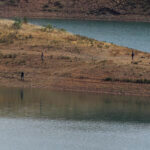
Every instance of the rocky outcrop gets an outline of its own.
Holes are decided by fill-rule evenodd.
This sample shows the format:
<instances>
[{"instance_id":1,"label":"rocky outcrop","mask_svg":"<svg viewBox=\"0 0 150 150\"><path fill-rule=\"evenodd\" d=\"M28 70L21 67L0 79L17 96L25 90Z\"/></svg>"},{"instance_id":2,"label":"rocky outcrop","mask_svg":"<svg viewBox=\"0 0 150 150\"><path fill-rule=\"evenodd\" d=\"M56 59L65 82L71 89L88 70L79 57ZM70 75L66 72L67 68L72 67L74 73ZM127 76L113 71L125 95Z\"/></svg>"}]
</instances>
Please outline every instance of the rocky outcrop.
<instances>
[{"instance_id":1,"label":"rocky outcrop","mask_svg":"<svg viewBox=\"0 0 150 150\"><path fill-rule=\"evenodd\" d=\"M12 17L17 16L21 17L25 16L28 17L32 17L59 18L73 18L92 19L111 19L122 20L120 19L129 20L141 20L150 21L150 1L148 0L96 0L0 0L0 16L3 17Z\"/></svg>"}]
</instances>

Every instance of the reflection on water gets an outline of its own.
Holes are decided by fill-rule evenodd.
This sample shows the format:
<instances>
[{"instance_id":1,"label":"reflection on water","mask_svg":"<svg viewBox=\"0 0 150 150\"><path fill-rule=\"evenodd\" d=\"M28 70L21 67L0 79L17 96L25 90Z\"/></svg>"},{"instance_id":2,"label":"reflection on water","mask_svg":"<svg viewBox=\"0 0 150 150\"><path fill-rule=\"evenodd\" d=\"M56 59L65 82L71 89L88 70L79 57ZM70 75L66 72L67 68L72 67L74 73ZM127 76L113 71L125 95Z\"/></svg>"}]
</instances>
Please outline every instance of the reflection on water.
<instances>
[{"instance_id":1,"label":"reflection on water","mask_svg":"<svg viewBox=\"0 0 150 150\"><path fill-rule=\"evenodd\" d=\"M42 118L53 119L62 120L60 119L67 120L71 120L102 121L116 121L131 122L129 121L136 122L150 122L150 101L149 97L139 97L123 96L101 95L96 95L80 93L76 93L58 92L51 91L38 89L18 89L12 88L14 89L8 88L10 89L0 88L0 116L5 117L19 117Z\"/></svg>"},{"instance_id":2,"label":"reflection on water","mask_svg":"<svg viewBox=\"0 0 150 150\"><path fill-rule=\"evenodd\" d=\"M72 20L66 19L68 20L46 19L29 19L29 23L30 22L34 24L41 25L53 24L52 25L57 27L58 28L63 28L70 32L75 33L73 34L78 34L82 35L102 41L111 42L115 44L131 48L142 50L148 52L150 52L150 48L149 50L150 44L149 40L150 34L150 23L134 22L123 22L103 21L98 21L78 20Z\"/></svg>"},{"instance_id":3,"label":"reflection on water","mask_svg":"<svg viewBox=\"0 0 150 150\"><path fill-rule=\"evenodd\" d=\"M23 89L20 89L20 99L23 100L24 98L24 93Z\"/></svg>"},{"instance_id":4,"label":"reflection on water","mask_svg":"<svg viewBox=\"0 0 150 150\"><path fill-rule=\"evenodd\" d=\"M22 89L0 88L0 145L2 150L74 150L149 150L150 144L150 124L149 126L150 118L150 105L149 98L132 97L101 95L95 95L79 93L51 92L47 90L35 89Z\"/></svg>"}]
</instances>

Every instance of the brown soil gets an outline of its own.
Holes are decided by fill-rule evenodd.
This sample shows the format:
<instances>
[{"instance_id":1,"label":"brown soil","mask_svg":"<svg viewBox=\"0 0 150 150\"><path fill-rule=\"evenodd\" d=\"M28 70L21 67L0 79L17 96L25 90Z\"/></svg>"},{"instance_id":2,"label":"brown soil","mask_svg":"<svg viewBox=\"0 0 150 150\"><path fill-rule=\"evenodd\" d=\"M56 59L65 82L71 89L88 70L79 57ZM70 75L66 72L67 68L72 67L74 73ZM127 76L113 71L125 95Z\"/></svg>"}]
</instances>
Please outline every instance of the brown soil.
<instances>
[{"instance_id":1,"label":"brown soil","mask_svg":"<svg viewBox=\"0 0 150 150\"><path fill-rule=\"evenodd\" d=\"M85 92L118 94L150 96L150 84L142 84L121 82L124 80L131 80L145 79L150 80L150 54L134 50L136 56L132 62L131 55L132 49L130 49L112 44L98 41L77 35L73 35L62 30L46 28L48 29L37 26L25 24L22 25L21 29L14 29L12 25L13 21L0 20L0 86L11 87L22 87L45 88L61 90ZM20 81L20 74L23 70L25 74L25 81ZM121 81L104 81L105 78L118 79ZM41 61L41 52L44 52L44 62Z\"/></svg>"}]
</instances>

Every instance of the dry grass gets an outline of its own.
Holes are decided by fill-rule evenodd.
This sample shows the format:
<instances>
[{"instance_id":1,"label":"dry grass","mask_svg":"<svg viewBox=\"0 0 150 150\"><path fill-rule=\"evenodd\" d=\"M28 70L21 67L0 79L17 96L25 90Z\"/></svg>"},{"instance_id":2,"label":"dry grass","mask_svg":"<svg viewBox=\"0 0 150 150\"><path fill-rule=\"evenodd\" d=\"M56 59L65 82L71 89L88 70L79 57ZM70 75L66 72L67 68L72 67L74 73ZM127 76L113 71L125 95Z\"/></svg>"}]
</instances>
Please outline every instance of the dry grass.
<instances>
[{"instance_id":1,"label":"dry grass","mask_svg":"<svg viewBox=\"0 0 150 150\"><path fill-rule=\"evenodd\" d=\"M56 29L46 30L42 27L29 24L23 24L20 29L16 29L12 28L13 21L7 20L0 20L0 82L2 86L24 87L59 88L77 91L104 92L115 93L119 93L120 89L124 89L124 92L134 94L138 91L138 93L143 93L150 94L150 89L149 85L144 85L145 89L138 87L137 89L137 84L131 83L134 85L127 87L126 83L122 83L118 82L114 84L110 82L104 82L104 79L108 77L113 79L116 78L119 80L124 79L130 79L134 81L138 79L144 79L148 81L150 80L150 54L134 50L135 52L135 58L133 62L131 59L131 55L132 49L122 47L109 43L101 42L78 35L74 35L63 30ZM20 82L20 74L21 70L25 72L25 82ZM41 52L44 52L44 62L41 61Z\"/></svg>"}]
</instances>

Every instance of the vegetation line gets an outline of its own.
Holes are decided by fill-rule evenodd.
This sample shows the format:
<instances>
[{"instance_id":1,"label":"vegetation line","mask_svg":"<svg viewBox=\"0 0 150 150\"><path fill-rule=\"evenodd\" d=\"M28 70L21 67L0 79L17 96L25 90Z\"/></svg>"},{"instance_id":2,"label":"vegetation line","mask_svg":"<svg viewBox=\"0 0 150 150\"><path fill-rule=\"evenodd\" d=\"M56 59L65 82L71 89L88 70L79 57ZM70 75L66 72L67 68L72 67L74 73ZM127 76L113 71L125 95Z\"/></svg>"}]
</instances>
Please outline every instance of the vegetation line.
<instances>
[{"instance_id":1,"label":"vegetation line","mask_svg":"<svg viewBox=\"0 0 150 150\"><path fill-rule=\"evenodd\" d=\"M116 82L120 82L133 83L146 84L150 84L150 80L146 79L135 79L137 80L131 79L121 79L113 78L115 79L108 77L103 80L105 81Z\"/></svg>"}]
</instances>

